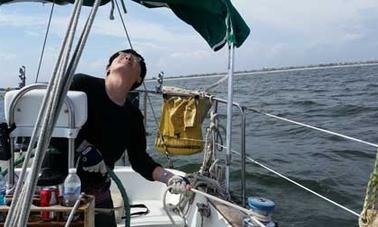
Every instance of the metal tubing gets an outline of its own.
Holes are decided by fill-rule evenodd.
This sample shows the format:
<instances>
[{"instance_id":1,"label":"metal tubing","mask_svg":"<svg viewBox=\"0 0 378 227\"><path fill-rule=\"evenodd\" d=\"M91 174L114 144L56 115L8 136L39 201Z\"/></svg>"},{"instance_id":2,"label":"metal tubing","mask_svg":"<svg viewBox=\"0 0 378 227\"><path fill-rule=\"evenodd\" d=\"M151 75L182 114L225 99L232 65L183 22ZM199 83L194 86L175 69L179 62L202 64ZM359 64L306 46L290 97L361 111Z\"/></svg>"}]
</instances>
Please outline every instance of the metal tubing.
<instances>
[{"instance_id":1,"label":"metal tubing","mask_svg":"<svg viewBox=\"0 0 378 227\"><path fill-rule=\"evenodd\" d=\"M218 140L218 135L217 137L213 131L212 140L213 138L213 159L216 160L217 156L216 152L217 148L217 145L219 141ZM214 114L217 114L218 110L218 101L215 100L214 105L214 111L213 109ZM216 128L218 128L218 119L216 118L214 119Z\"/></svg>"},{"instance_id":2,"label":"metal tubing","mask_svg":"<svg viewBox=\"0 0 378 227\"><path fill-rule=\"evenodd\" d=\"M26 176L26 171L28 163L31 157L33 147L37 139L37 133L42 120L42 117L44 114L42 110L46 107L47 103L47 99L48 99L50 95L51 88L50 85L47 89L47 91L42 103L40 110L38 114L37 121L34 128L23 165L21 173L19 177L18 182L15 189L12 202L4 225L7 226L15 226L17 221L20 216L19 212L15 214L22 205L19 201L20 199L21 201L25 193L21 193L24 180ZM10 105L10 109L11 113L14 113L14 107L23 94L34 87L42 86L41 84L32 85L25 87L21 89L17 96L13 99ZM9 119L10 123L14 123L14 116L10 115ZM14 171L14 166L10 166L10 171Z\"/></svg>"},{"instance_id":3,"label":"metal tubing","mask_svg":"<svg viewBox=\"0 0 378 227\"><path fill-rule=\"evenodd\" d=\"M67 221L65 225L65 227L69 227L73 219L74 215L75 214L77 209L79 208L80 202L84 195L82 192L79 197L75 203L70 213Z\"/></svg>"},{"instance_id":4,"label":"metal tubing","mask_svg":"<svg viewBox=\"0 0 378 227\"><path fill-rule=\"evenodd\" d=\"M70 135L70 136L71 138L68 139L68 168L75 168L74 160L75 144L75 139L73 138L71 136L73 135ZM73 129L75 128L75 116L73 112L74 110L73 104L71 100L67 98L65 98L64 103L65 103L67 108L68 108L68 123L70 128Z\"/></svg>"},{"instance_id":5,"label":"metal tubing","mask_svg":"<svg viewBox=\"0 0 378 227\"><path fill-rule=\"evenodd\" d=\"M37 123L33 131L31 142L28 149L27 157L24 163L21 175L24 175L25 171L25 164L30 158L31 152L31 148L34 144L37 130L40 123L43 122L41 129L39 133L40 137L46 135L52 131L48 129L49 125L48 117L44 114L49 112L54 104L53 99L50 94L56 94L56 90L60 83L61 77L56 75L62 75L66 67L66 63L73 38L72 26L74 31L78 22L76 14L80 11L82 0L76 0L73 12L71 17L69 30L66 34L54 71L51 81L48 87L47 92L42 103L41 110L45 110L43 114L39 113ZM40 155L44 156L45 153L43 149L46 148L46 141L44 141L39 137L36 152L36 158L33 163L32 167L32 171L28 178L31 182L24 188L20 199L15 199L18 201L13 201L5 223L6 226L25 226L29 215L31 202L31 197L36 185L36 180L35 182L36 175L40 168L41 163L37 164L37 160L41 159ZM21 179L17 185L15 194L19 197L22 181L23 177ZM68 44L69 48L63 48ZM14 216L13 211L18 212Z\"/></svg>"},{"instance_id":6,"label":"metal tubing","mask_svg":"<svg viewBox=\"0 0 378 227\"><path fill-rule=\"evenodd\" d=\"M229 192L230 185L229 180L230 173L231 155L232 145L231 147L232 131L231 133L232 127L232 118L233 96L233 81L234 59L234 47L233 43L229 43L229 67L228 88L227 117L226 138L226 173L225 172L226 177L225 188L226 186L226 191Z\"/></svg>"},{"instance_id":7,"label":"metal tubing","mask_svg":"<svg viewBox=\"0 0 378 227\"><path fill-rule=\"evenodd\" d=\"M9 190L13 190L13 189L15 182L14 162L14 148L15 138L11 137L10 140L10 148L11 156L9 160L8 171L8 180L7 178L8 184L8 188Z\"/></svg>"},{"instance_id":8,"label":"metal tubing","mask_svg":"<svg viewBox=\"0 0 378 227\"><path fill-rule=\"evenodd\" d=\"M241 182L242 202L242 206L245 207L246 205L246 161L246 146L245 142L246 122L246 117L245 108L243 107L241 107L242 114L241 129Z\"/></svg>"},{"instance_id":9,"label":"metal tubing","mask_svg":"<svg viewBox=\"0 0 378 227\"><path fill-rule=\"evenodd\" d=\"M60 67L64 70L62 76L61 74L56 85L56 89L57 90L53 89L53 93L57 99L53 99L51 105L48 105L48 112L55 111L59 112L63 101L62 95L65 95L67 92L74 72L76 68L89 32L90 28L93 23L94 17L101 1L100 0L96 0L94 4L88 19L85 26L84 30L80 38L79 43L66 72L66 65L64 60ZM23 214L19 222L19 226L25 226L30 212L31 197L34 192L36 185L36 180L35 172L39 172L42 162L40 159L44 157L44 152L43 148L46 148L46 141L41 141L41 138L47 138L47 142L50 139L54 124L57 119L57 115L56 112L52 119L44 119L44 122L40 136L39 141L37 148L37 152L41 152L41 154L37 156L33 163L32 168L36 171L31 173L30 181L33 181L27 186L26 198L25 200L27 204L23 208L21 213ZM79 7L79 13L82 4L82 0L79 0L74 3L78 3ZM77 21L76 22L73 29L73 34L76 29ZM72 46L70 41L69 48ZM64 78L64 74L66 74L66 78ZM69 51L67 50L67 51L69 55ZM43 149L38 149L41 147Z\"/></svg>"},{"instance_id":10,"label":"metal tubing","mask_svg":"<svg viewBox=\"0 0 378 227\"><path fill-rule=\"evenodd\" d=\"M9 122L10 124L14 124L14 110L20 99L23 96L28 92L32 90L37 89L46 88L46 84L35 84L27 87L18 93L13 99L9 109ZM8 188L12 188L13 187L15 182L14 175L14 166L14 137L11 137L11 157L9 161L8 180ZM68 109L68 126L72 129L76 128L75 127L75 116L73 112L74 110L73 104L71 100L67 98L63 101ZM69 158L71 154L72 158L73 157L74 151L74 141L71 137L69 140ZM73 168L74 164L73 158L72 160L72 161L68 163L69 168ZM68 160L71 160L70 157ZM32 142L31 140L30 143Z\"/></svg>"},{"instance_id":11,"label":"metal tubing","mask_svg":"<svg viewBox=\"0 0 378 227\"><path fill-rule=\"evenodd\" d=\"M78 17L75 17L73 28L70 28L70 33L72 34L69 38L68 47L64 49L65 55L61 62L59 66L58 78L56 84L53 84L52 95L53 97L50 98L48 103L46 113L53 113L53 117L44 116L43 123L41 129L40 135L37 146L36 152L36 156L33 163L31 172L29 178L29 183L26 188L26 193L25 198L23 198L25 204L24 205L21 210L21 216L18 222L18 226L26 226L27 221L30 211L31 199L35 189L36 185L36 178L41 166L47 144L51 136L56 119L58 114L52 111L59 111L62 103L62 97L58 97L59 94L66 94L67 89L66 88L64 80L70 81L70 75L71 71L69 71L68 78L64 78L64 74L68 71L66 71L67 62L72 42L73 34L76 29L77 21ZM75 1L75 13L79 14L81 5L81 0ZM78 5L80 7L76 8Z\"/></svg>"},{"instance_id":12,"label":"metal tubing","mask_svg":"<svg viewBox=\"0 0 378 227\"><path fill-rule=\"evenodd\" d=\"M23 95L29 91L35 89L42 88L46 88L46 84L34 84L25 87L18 92L18 93L13 99L10 104L9 109L9 124L12 125L15 123L14 120L14 113L15 107L18 102ZM8 187L13 189L15 181L14 175L15 177L14 170L14 138L11 138L11 159L9 160L8 171ZM27 163L23 165L23 172L26 171L27 164L30 158L31 154L31 152L29 152L30 148L28 150L27 154L25 158L25 163ZM30 147L30 144L34 144L35 140L35 137L32 137L29 143L29 147ZM19 180L23 181L24 180L24 176L21 171L21 174L19 178ZM41 116L41 110L39 114L38 115L38 119L40 114ZM35 131L38 129L37 127L33 130ZM15 190L15 191L17 195L17 190ZM18 199L18 194L17 197Z\"/></svg>"},{"instance_id":13,"label":"metal tubing","mask_svg":"<svg viewBox=\"0 0 378 227\"><path fill-rule=\"evenodd\" d=\"M143 106L144 104L144 124L145 130L147 133L147 97L148 93L146 92L145 91L143 98L144 96Z\"/></svg>"}]
</instances>

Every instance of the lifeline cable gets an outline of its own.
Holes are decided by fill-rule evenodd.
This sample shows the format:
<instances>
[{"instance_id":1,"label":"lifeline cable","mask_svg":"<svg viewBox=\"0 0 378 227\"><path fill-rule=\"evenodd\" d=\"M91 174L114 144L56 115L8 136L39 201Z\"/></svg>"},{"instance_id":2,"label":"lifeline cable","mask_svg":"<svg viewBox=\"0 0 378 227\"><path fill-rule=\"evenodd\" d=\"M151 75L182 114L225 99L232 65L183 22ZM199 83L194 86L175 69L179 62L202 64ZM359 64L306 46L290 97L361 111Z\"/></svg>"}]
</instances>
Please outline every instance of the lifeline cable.
<instances>
[{"instance_id":1,"label":"lifeline cable","mask_svg":"<svg viewBox=\"0 0 378 227\"><path fill-rule=\"evenodd\" d=\"M304 186L297 182L270 168L253 159L250 157L246 156L247 160L269 171L286 180L315 195L330 203L339 207L358 217L360 216L358 213L326 197ZM233 150L232 149L232 153L236 154L240 156L241 154Z\"/></svg>"},{"instance_id":2,"label":"lifeline cable","mask_svg":"<svg viewBox=\"0 0 378 227\"><path fill-rule=\"evenodd\" d=\"M115 4L121 20L125 33L131 49L133 49L133 48L130 37L127 30L125 23L123 19L123 17L119 7L118 2L117 0L114 0Z\"/></svg>"},{"instance_id":3,"label":"lifeline cable","mask_svg":"<svg viewBox=\"0 0 378 227\"><path fill-rule=\"evenodd\" d=\"M247 110L261 114L280 120L292 123L298 125L308 128L310 128L319 131L329 134L344 138L344 139L348 139L357 142L367 145L377 148L378 148L378 144L376 144L359 139L349 136L339 133L338 133L328 130L313 126L303 123L292 120L267 113L261 111L253 108L248 108L247 106Z\"/></svg>"},{"instance_id":4,"label":"lifeline cable","mask_svg":"<svg viewBox=\"0 0 378 227\"><path fill-rule=\"evenodd\" d=\"M54 11L55 1L53 1L51 9L49 19L47 27L43 44L39 61L37 72L35 82L36 84L38 81L38 79L42 62L44 54L46 43L50 27L53 13Z\"/></svg>"}]
</instances>

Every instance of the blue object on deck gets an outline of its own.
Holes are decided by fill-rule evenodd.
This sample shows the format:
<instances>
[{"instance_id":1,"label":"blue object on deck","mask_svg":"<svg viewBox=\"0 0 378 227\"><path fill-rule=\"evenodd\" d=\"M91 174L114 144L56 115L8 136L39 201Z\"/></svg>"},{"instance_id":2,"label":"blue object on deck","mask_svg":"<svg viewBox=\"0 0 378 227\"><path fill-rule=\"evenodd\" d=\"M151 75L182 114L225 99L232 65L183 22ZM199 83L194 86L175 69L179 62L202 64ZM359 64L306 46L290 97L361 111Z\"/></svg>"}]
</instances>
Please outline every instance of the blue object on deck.
<instances>
[{"instance_id":1,"label":"blue object on deck","mask_svg":"<svg viewBox=\"0 0 378 227\"><path fill-rule=\"evenodd\" d=\"M250 208L258 213L265 215L266 215L270 214L273 210L275 206L275 203L272 201L268 199L261 197L248 197L248 205Z\"/></svg>"}]
</instances>

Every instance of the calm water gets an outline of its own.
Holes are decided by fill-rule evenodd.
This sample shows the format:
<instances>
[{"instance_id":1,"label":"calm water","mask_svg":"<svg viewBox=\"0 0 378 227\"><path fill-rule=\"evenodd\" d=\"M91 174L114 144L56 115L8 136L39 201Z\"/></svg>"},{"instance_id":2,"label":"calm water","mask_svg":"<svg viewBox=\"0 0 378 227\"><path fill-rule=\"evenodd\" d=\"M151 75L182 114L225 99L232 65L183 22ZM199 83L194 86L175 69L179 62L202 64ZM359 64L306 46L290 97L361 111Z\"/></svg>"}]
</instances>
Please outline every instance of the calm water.
<instances>
[{"instance_id":1,"label":"calm water","mask_svg":"<svg viewBox=\"0 0 378 227\"><path fill-rule=\"evenodd\" d=\"M235 100L245 106L261 110L266 112L334 131L374 143L378 143L378 66L351 67L297 71L239 76L235 80ZM257 113L247 112L247 152L249 156L321 194L359 213L362 208L366 185L374 164L376 149L368 146L273 119ZM254 164L248 163L247 168L247 194L262 196L275 201L277 206L273 216L280 226L320 226L357 226L357 217L320 199ZM174 166L187 171L195 171L201 163L202 154L183 158L174 157ZM208 78L179 81L168 81L164 84L196 89L205 87L218 80ZM231 182L234 195L240 195L240 163L238 155L233 155ZM240 117L237 113L233 121L233 149L240 152ZM150 110L148 114L149 149L153 151L153 143L156 127ZM227 86L223 83L213 94L223 98L227 97ZM152 96L155 111L159 116L160 108L160 98ZM152 155L163 164L166 164L166 158L152 151ZM226 126L226 120L221 123Z\"/></svg>"}]
</instances>

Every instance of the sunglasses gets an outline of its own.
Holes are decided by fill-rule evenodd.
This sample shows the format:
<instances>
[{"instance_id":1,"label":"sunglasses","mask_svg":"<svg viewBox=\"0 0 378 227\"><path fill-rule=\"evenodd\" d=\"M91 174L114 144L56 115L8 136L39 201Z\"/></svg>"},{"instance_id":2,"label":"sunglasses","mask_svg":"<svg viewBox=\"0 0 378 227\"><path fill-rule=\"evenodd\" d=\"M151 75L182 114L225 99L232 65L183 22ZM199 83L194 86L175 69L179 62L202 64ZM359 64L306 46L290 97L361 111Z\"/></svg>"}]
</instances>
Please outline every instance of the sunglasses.
<instances>
[{"instance_id":1,"label":"sunglasses","mask_svg":"<svg viewBox=\"0 0 378 227\"><path fill-rule=\"evenodd\" d=\"M137 63L141 63L139 62L143 61L143 59L139 57L132 54L133 53L122 52L118 52L118 56L124 57L128 57L132 60Z\"/></svg>"}]
</instances>

